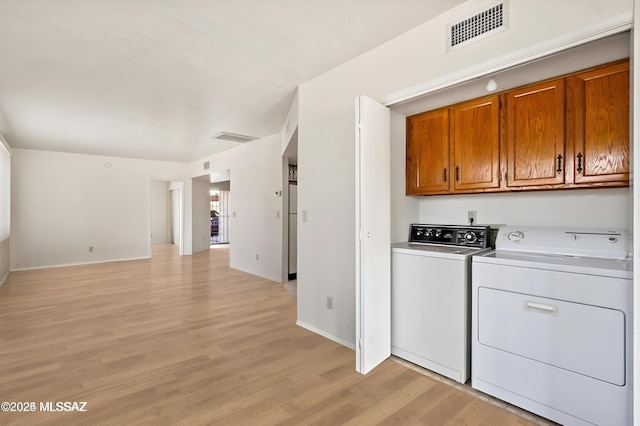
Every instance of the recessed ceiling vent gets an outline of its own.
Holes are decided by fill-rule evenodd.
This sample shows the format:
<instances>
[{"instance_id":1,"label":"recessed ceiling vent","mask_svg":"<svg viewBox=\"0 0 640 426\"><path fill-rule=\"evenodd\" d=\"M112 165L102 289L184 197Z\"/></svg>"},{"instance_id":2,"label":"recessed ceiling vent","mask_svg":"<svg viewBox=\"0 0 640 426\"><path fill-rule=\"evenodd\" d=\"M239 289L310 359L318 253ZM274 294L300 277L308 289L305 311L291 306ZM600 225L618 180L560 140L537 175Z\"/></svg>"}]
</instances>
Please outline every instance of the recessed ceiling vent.
<instances>
[{"instance_id":1,"label":"recessed ceiling vent","mask_svg":"<svg viewBox=\"0 0 640 426\"><path fill-rule=\"evenodd\" d=\"M447 29L447 52L463 47L494 34L508 29L508 0L503 0L491 4L486 8L471 15L455 22L448 24Z\"/></svg>"},{"instance_id":2,"label":"recessed ceiling vent","mask_svg":"<svg viewBox=\"0 0 640 426\"><path fill-rule=\"evenodd\" d=\"M243 143L251 141L256 139L258 138L254 137L243 135L225 132L221 132L212 137L215 139Z\"/></svg>"}]
</instances>

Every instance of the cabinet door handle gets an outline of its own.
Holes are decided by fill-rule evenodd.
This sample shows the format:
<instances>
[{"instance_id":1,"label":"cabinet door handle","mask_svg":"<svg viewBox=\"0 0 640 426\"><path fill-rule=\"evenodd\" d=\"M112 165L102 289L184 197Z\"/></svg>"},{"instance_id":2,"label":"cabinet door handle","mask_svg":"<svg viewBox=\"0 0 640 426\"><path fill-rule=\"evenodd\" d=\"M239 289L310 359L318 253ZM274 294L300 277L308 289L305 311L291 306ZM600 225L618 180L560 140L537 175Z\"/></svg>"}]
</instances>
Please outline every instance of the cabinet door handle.
<instances>
[{"instance_id":1,"label":"cabinet door handle","mask_svg":"<svg viewBox=\"0 0 640 426\"><path fill-rule=\"evenodd\" d=\"M458 181L459 181L459 166L456 166L455 173L455 180Z\"/></svg>"},{"instance_id":2,"label":"cabinet door handle","mask_svg":"<svg viewBox=\"0 0 640 426\"><path fill-rule=\"evenodd\" d=\"M582 159L583 155L580 153L578 153L577 156L577 172L580 173L581 173L583 169L582 168Z\"/></svg>"},{"instance_id":3,"label":"cabinet door handle","mask_svg":"<svg viewBox=\"0 0 640 426\"><path fill-rule=\"evenodd\" d=\"M443 178L444 182L447 182L447 168L444 168L443 171Z\"/></svg>"},{"instance_id":4,"label":"cabinet door handle","mask_svg":"<svg viewBox=\"0 0 640 426\"><path fill-rule=\"evenodd\" d=\"M557 172L562 172L562 161L563 157L560 153L557 158Z\"/></svg>"}]
</instances>

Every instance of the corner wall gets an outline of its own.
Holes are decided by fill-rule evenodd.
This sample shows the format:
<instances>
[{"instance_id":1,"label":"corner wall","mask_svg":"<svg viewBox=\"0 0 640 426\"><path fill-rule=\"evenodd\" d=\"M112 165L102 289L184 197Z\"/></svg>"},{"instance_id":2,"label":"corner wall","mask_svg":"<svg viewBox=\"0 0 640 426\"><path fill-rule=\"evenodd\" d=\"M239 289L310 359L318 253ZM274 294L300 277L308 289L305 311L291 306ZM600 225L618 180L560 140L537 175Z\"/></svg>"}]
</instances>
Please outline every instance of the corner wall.
<instances>
[{"instance_id":1,"label":"corner wall","mask_svg":"<svg viewBox=\"0 0 640 426\"><path fill-rule=\"evenodd\" d=\"M210 184L208 180L199 180L193 179L192 194L192 243L193 247L192 254L210 249Z\"/></svg>"},{"instance_id":2,"label":"corner wall","mask_svg":"<svg viewBox=\"0 0 640 426\"><path fill-rule=\"evenodd\" d=\"M9 257L10 259L10 238L0 241L0 286L2 285L9 274L10 270Z\"/></svg>"}]
</instances>

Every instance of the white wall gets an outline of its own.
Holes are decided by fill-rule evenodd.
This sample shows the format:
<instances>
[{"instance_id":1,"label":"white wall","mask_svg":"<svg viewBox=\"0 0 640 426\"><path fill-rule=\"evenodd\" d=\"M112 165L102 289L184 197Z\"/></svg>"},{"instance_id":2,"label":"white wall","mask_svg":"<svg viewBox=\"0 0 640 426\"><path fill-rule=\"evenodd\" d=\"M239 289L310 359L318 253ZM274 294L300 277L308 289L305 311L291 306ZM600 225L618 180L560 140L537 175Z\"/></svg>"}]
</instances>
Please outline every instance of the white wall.
<instances>
[{"instance_id":1,"label":"white wall","mask_svg":"<svg viewBox=\"0 0 640 426\"><path fill-rule=\"evenodd\" d=\"M230 170L230 207L229 230L231 246L230 267L278 282L282 282L282 229L284 217L283 210L283 197L274 195L276 191L283 191L282 161L281 154L282 145L280 134L275 134L201 160L191 164L191 177L202 176L202 162L210 161L210 171Z\"/></svg>"},{"instance_id":2,"label":"white wall","mask_svg":"<svg viewBox=\"0 0 640 426\"><path fill-rule=\"evenodd\" d=\"M143 258L150 257L150 197L151 179L161 177L170 180L183 180L186 173L186 165L176 163L20 149L14 149L12 177L12 205L11 270Z\"/></svg>"},{"instance_id":3,"label":"white wall","mask_svg":"<svg viewBox=\"0 0 640 426\"><path fill-rule=\"evenodd\" d=\"M569 41L592 24L631 19L632 0L566 2L548 1L510 1L510 29L449 54L445 52L445 24L485 6L486 1L472 0L361 56L299 87L299 126L298 145L299 183L299 212L308 212L308 222L300 222L298 238L298 320L300 324L339 341L353 345L355 336L355 240L354 97L361 95L381 99L409 88L434 86L431 82L445 81L452 74L510 55L515 56L534 45L543 50L549 41L556 47L565 40ZM402 209L405 220L415 214L415 204L408 203ZM484 205L478 208L479 219L496 217ZM325 303L327 294L334 296L334 310L328 310ZM457 201L453 198L448 201L443 198L438 211L444 211L447 205ZM595 225L601 216L589 214L589 223ZM577 207L584 212L591 204L581 201ZM428 210L422 206L420 216L429 219ZM582 200L582 195L575 195L575 200ZM401 230L394 230L394 235L400 234ZM507 218L513 223L516 216Z\"/></svg>"},{"instance_id":4,"label":"white wall","mask_svg":"<svg viewBox=\"0 0 640 426\"><path fill-rule=\"evenodd\" d=\"M291 104L281 132L282 146L281 152L284 154L285 153L294 133L298 126L298 94L297 89Z\"/></svg>"},{"instance_id":5,"label":"white wall","mask_svg":"<svg viewBox=\"0 0 640 426\"><path fill-rule=\"evenodd\" d=\"M9 262L10 256L10 238L0 241L0 286L3 284L8 275L10 271L10 266Z\"/></svg>"},{"instance_id":6,"label":"white wall","mask_svg":"<svg viewBox=\"0 0 640 426\"><path fill-rule=\"evenodd\" d=\"M468 210L476 211L478 224L491 224L535 226L580 227L628 228L631 211L631 201L628 188L614 188L608 189L553 191L454 195L421 197L419 223L466 224Z\"/></svg>"},{"instance_id":7,"label":"white wall","mask_svg":"<svg viewBox=\"0 0 640 426\"><path fill-rule=\"evenodd\" d=\"M207 180L193 179L192 208L192 233L193 249L192 253L196 253L210 249L210 190L209 192L210 182Z\"/></svg>"},{"instance_id":8,"label":"white wall","mask_svg":"<svg viewBox=\"0 0 640 426\"><path fill-rule=\"evenodd\" d=\"M420 213L419 206L420 197L408 197L405 195L406 187L405 183L406 169L406 116L391 111L391 140L390 161L391 185L390 189L391 193L391 213L390 217L391 221L391 243L403 242L407 240L409 232L409 224L419 222Z\"/></svg>"},{"instance_id":9,"label":"white wall","mask_svg":"<svg viewBox=\"0 0 640 426\"><path fill-rule=\"evenodd\" d=\"M2 179L0 191L0 226L2 229L0 232L0 286L3 284L10 271L10 223L11 219L10 215L11 207L10 193L11 189L11 175L12 161L11 156L13 151L1 132L0 133L0 150L8 152L10 156L8 164L8 170L3 167L0 174ZM6 121L4 115L0 110L0 129L6 127Z\"/></svg>"},{"instance_id":10,"label":"white wall","mask_svg":"<svg viewBox=\"0 0 640 426\"><path fill-rule=\"evenodd\" d=\"M640 57L640 33L637 28L632 31L632 48L631 63L632 83L631 88L632 92L631 99L632 118L631 125L631 137L633 141L631 148L632 161L631 168L631 174L632 212L630 220L630 226L634 231L640 229L640 182L640 178L635 170L640 162L640 120L640 109L635 106L636 102L640 99ZM640 340L637 335L640 328L640 291L634 290L633 295L634 299L633 308L635 313L633 317L634 340L633 345L633 381L637 390L640 382ZM634 415L634 425L640 424L640 392L634 391L633 397ZM635 237L633 241L633 248L634 258L637 259L640 249L640 238ZM640 268L634 259L634 283L640 283ZM634 0L634 23L640 12L640 2Z\"/></svg>"}]
</instances>

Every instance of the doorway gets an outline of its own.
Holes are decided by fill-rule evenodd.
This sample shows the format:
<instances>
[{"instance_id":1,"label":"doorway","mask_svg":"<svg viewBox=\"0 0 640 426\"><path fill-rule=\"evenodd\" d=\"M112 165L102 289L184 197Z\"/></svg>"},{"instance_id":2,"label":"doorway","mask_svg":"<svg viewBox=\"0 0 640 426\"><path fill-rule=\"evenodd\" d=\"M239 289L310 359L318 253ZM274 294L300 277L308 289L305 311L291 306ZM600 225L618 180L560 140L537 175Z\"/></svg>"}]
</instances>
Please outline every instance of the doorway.
<instances>
[{"instance_id":1,"label":"doorway","mask_svg":"<svg viewBox=\"0 0 640 426\"><path fill-rule=\"evenodd\" d=\"M176 247L181 255L183 254L182 239L182 182L166 180L151 179L150 186L149 227L150 232L149 245L149 255L153 256L153 247L163 245L172 245Z\"/></svg>"},{"instance_id":2,"label":"doorway","mask_svg":"<svg viewBox=\"0 0 640 426\"><path fill-rule=\"evenodd\" d=\"M212 172L209 177L210 184L209 188L210 206L210 247L217 247L222 244L230 244L230 235L229 231L230 225L230 198L231 174L229 169Z\"/></svg>"},{"instance_id":3,"label":"doorway","mask_svg":"<svg viewBox=\"0 0 640 426\"><path fill-rule=\"evenodd\" d=\"M217 188L210 189L210 245L227 244L229 243L228 229L229 215L229 201L230 191L226 189L219 189L224 186L222 181L221 183L217 183Z\"/></svg>"},{"instance_id":4,"label":"doorway","mask_svg":"<svg viewBox=\"0 0 640 426\"><path fill-rule=\"evenodd\" d=\"M176 245L180 247L181 245L181 192L179 188L170 189L170 243Z\"/></svg>"}]
</instances>

